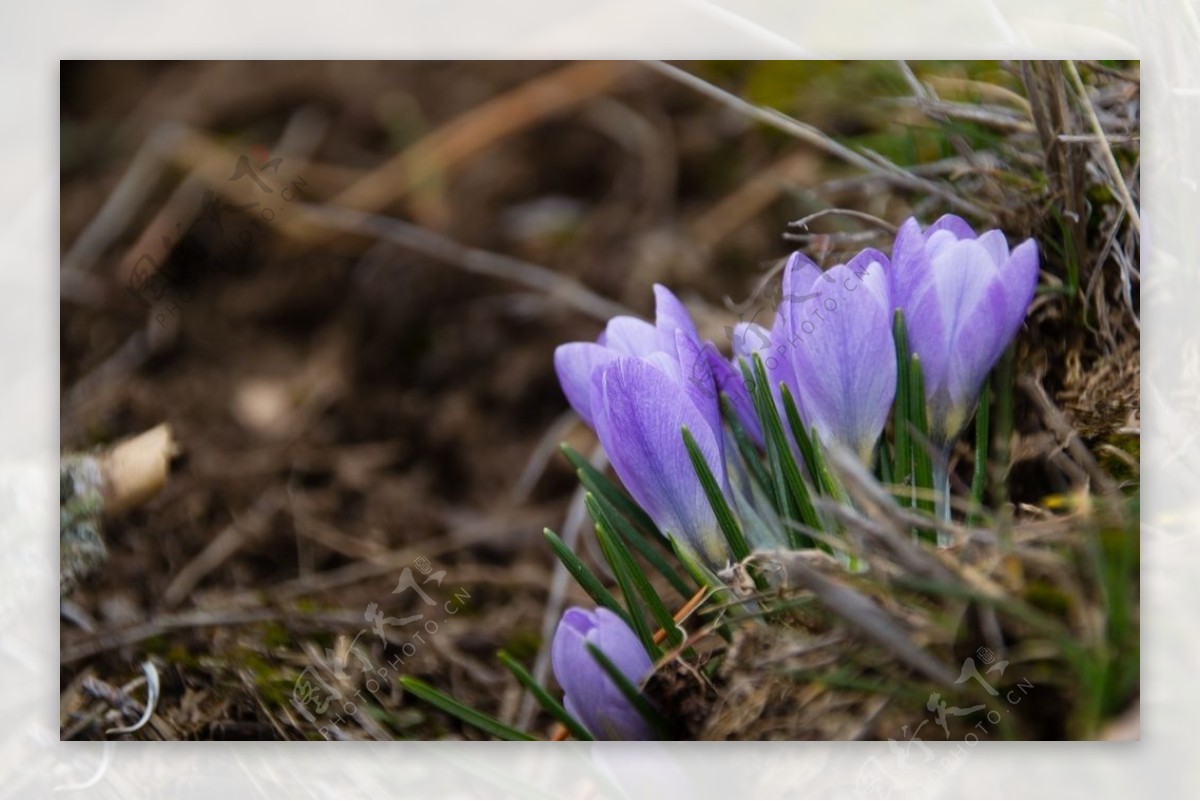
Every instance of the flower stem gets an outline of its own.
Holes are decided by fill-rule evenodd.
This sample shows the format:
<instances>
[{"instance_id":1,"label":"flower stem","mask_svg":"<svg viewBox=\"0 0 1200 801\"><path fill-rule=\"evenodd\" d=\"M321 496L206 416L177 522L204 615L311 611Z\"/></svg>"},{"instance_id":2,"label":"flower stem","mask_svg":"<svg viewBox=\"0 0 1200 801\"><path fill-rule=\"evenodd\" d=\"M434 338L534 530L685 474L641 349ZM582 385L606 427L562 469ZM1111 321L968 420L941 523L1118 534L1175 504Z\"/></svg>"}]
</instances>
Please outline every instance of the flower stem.
<instances>
[{"instance_id":1,"label":"flower stem","mask_svg":"<svg viewBox=\"0 0 1200 801\"><path fill-rule=\"evenodd\" d=\"M946 522L951 522L951 498L948 466L950 453L950 447L946 446L933 460L932 470L933 474L933 485L935 493L935 507L937 515ZM952 541L949 535L944 532L938 532L937 539L939 547L947 547Z\"/></svg>"}]
</instances>

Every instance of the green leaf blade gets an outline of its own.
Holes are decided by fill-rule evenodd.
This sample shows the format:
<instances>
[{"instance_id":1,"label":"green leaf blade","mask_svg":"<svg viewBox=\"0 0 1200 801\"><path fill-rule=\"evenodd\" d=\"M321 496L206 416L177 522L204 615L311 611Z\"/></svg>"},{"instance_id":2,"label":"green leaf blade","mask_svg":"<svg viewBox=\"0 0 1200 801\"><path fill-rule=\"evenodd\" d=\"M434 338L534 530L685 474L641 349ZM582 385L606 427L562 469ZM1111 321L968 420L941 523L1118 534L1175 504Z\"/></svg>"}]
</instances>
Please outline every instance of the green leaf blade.
<instances>
[{"instance_id":1,"label":"green leaf blade","mask_svg":"<svg viewBox=\"0 0 1200 801\"><path fill-rule=\"evenodd\" d=\"M509 726L452 698L413 676L401 676L398 681L404 688L415 696L466 723L502 740L511 741L535 741L537 738Z\"/></svg>"},{"instance_id":2,"label":"green leaf blade","mask_svg":"<svg viewBox=\"0 0 1200 801\"><path fill-rule=\"evenodd\" d=\"M640 691L595 644L588 642L587 648L591 655L614 683L625 698L662 739L673 739L673 729L663 716L653 707Z\"/></svg>"},{"instance_id":3,"label":"green leaf blade","mask_svg":"<svg viewBox=\"0 0 1200 801\"><path fill-rule=\"evenodd\" d=\"M532 675L513 657L502 649L497 654L498 659L506 666L522 686L530 692L548 714L563 725L577 740L590 741L595 739L582 724L576 719L536 681Z\"/></svg>"},{"instance_id":4,"label":"green leaf blade","mask_svg":"<svg viewBox=\"0 0 1200 801\"><path fill-rule=\"evenodd\" d=\"M552 530L546 528L543 533L557 557L585 591L598 605L606 608L617 614L628 624L633 625L625 609L586 565L566 545Z\"/></svg>"},{"instance_id":5,"label":"green leaf blade","mask_svg":"<svg viewBox=\"0 0 1200 801\"><path fill-rule=\"evenodd\" d=\"M585 498L585 503L596 524L596 535L603 554L613 572L622 591L633 627L647 651L654 659L660 655L660 649L654 641L654 634L647 623L642 601L648 607L650 615L661 628L677 642L680 637L671 615L622 541L612 533L610 520L590 493Z\"/></svg>"},{"instance_id":6,"label":"green leaf blade","mask_svg":"<svg viewBox=\"0 0 1200 801\"><path fill-rule=\"evenodd\" d=\"M695 471L735 561L740 562L750 555L750 549L745 539L744 534L729 505L698 444L686 426L681 431L684 442Z\"/></svg>"}]
</instances>

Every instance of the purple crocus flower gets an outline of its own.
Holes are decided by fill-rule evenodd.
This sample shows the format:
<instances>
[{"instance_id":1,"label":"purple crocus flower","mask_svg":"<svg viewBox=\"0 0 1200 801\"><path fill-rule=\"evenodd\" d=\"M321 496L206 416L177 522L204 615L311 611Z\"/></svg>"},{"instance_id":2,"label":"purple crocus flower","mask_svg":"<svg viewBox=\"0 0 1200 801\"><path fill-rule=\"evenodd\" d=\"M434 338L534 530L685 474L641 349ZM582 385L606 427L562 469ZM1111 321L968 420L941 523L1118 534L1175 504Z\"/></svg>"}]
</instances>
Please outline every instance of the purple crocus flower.
<instances>
[{"instance_id":1,"label":"purple crocus flower","mask_svg":"<svg viewBox=\"0 0 1200 801\"><path fill-rule=\"evenodd\" d=\"M920 357L924 378L931 439L945 449L967 422L986 377L1021 326L1036 288L1039 272L1037 246L1030 238L1011 251L1001 230L990 230L978 236L965 221L955 215L945 215L923 232L915 219L909 218L899 229L892 252L891 283L896 305L904 311L910 351Z\"/></svg>"},{"instance_id":2,"label":"purple crocus flower","mask_svg":"<svg viewBox=\"0 0 1200 801\"><path fill-rule=\"evenodd\" d=\"M894 399L896 383L895 353L891 330L892 302L888 279L888 258L878 251L867 248L847 263L824 272L799 252L793 254L785 268L782 300L771 335L773 359L765 360L771 381L786 383L796 402L802 420L827 446L835 443L852 450L869 463Z\"/></svg>"},{"instance_id":3,"label":"purple crocus flower","mask_svg":"<svg viewBox=\"0 0 1200 801\"><path fill-rule=\"evenodd\" d=\"M761 447L764 443L762 428L740 369L737 365L738 353L738 346L735 338L733 359L726 359L711 342L705 344L704 349L717 391L728 396L735 414L749 437Z\"/></svg>"},{"instance_id":4,"label":"purple crocus flower","mask_svg":"<svg viewBox=\"0 0 1200 801\"><path fill-rule=\"evenodd\" d=\"M757 354L763 362L768 377L769 387L782 420L784 413L780 385L787 384L795 400L795 383L792 362L788 355L791 345L789 344L784 309L786 297L777 310L773 326L769 329L755 323L739 323L734 330L734 362L744 361L749 365L753 365L753 356ZM795 253L788 261L789 266L802 256Z\"/></svg>"},{"instance_id":5,"label":"purple crocus flower","mask_svg":"<svg viewBox=\"0 0 1200 801\"><path fill-rule=\"evenodd\" d=\"M629 492L664 532L677 536L712 567L723 566L728 557L727 547L715 515L695 471L682 436L682 428L687 427L726 496L730 497L715 397L712 393L703 407L697 405L695 395L670 375L670 371L631 357L619 357L593 372L593 408L595 412L595 431L615 471Z\"/></svg>"},{"instance_id":6,"label":"purple crocus flower","mask_svg":"<svg viewBox=\"0 0 1200 801\"><path fill-rule=\"evenodd\" d=\"M636 686L653 670L652 661L637 636L619 616L604 607L591 612L573 606L565 612L556 630L551 646L551 663L555 677L564 691L564 708L598 740L654 740L654 730L630 703L587 648L588 644L594 645Z\"/></svg>"},{"instance_id":7,"label":"purple crocus flower","mask_svg":"<svg viewBox=\"0 0 1200 801\"><path fill-rule=\"evenodd\" d=\"M594 427L591 377L595 369L622 356L629 356L648 361L669 372L673 379L710 389L706 359L694 358L701 350L699 335L685 307L668 288L657 284L654 288L656 303L656 325L628 315L611 318L596 343L582 342L569 343L556 348L554 360L560 383L570 405L588 425ZM676 337L683 339L684 356L693 356L684 363Z\"/></svg>"},{"instance_id":8,"label":"purple crocus flower","mask_svg":"<svg viewBox=\"0 0 1200 801\"><path fill-rule=\"evenodd\" d=\"M717 385L705 349L685 308L667 288L656 285L656 325L626 316L612 319L597 343L568 343L555 350L555 367L568 402L595 431L615 471L630 494L665 532L676 536L712 566L722 566L728 557L726 544L685 446L681 431L686 425L725 493L729 495Z\"/></svg>"}]
</instances>

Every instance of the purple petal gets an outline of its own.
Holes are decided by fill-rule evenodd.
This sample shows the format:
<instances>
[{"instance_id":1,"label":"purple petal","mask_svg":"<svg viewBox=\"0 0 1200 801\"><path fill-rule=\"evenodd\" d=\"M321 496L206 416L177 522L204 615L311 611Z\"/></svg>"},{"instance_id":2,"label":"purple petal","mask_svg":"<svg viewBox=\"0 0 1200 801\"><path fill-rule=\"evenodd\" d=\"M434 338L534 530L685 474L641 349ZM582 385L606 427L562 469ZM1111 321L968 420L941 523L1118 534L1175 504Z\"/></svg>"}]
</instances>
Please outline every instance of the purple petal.
<instances>
[{"instance_id":1,"label":"purple petal","mask_svg":"<svg viewBox=\"0 0 1200 801\"><path fill-rule=\"evenodd\" d=\"M1013 250L1002 270L1001 279L1006 294L1005 347L1018 330L1023 322L1035 294L1040 272L1038 250L1035 240L1028 239Z\"/></svg>"},{"instance_id":2,"label":"purple petal","mask_svg":"<svg viewBox=\"0 0 1200 801\"><path fill-rule=\"evenodd\" d=\"M551 666L557 681L576 710L583 712L594 708L603 702L605 673L586 650L588 635L596 626L594 615L579 607L572 607L565 612L556 630L551 645Z\"/></svg>"},{"instance_id":3,"label":"purple petal","mask_svg":"<svg viewBox=\"0 0 1200 801\"><path fill-rule=\"evenodd\" d=\"M699 350L699 334L692 319L685 306L667 287L655 283L654 288L656 307L655 325L658 332L662 349L676 354L676 332L682 331Z\"/></svg>"},{"instance_id":4,"label":"purple petal","mask_svg":"<svg viewBox=\"0 0 1200 801\"><path fill-rule=\"evenodd\" d=\"M688 378L685 374L677 357L672 354L664 352L657 352L641 360L658 369L668 376L674 383L684 386Z\"/></svg>"},{"instance_id":5,"label":"purple petal","mask_svg":"<svg viewBox=\"0 0 1200 801\"><path fill-rule=\"evenodd\" d=\"M579 342L565 344L556 348L554 355L554 363L561 387L570 405L587 425L594 428L592 409L592 374L597 366L607 363L617 357L618 353L597 344Z\"/></svg>"},{"instance_id":6,"label":"purple petal","mask_svg":"<svg viewBox=\"0 0 1200 801\"><path fill-rule=\"evenodd\" d=\"M642 361L621 356L593 373L593 394L601 402L594 404L595 430L617 474L629 492L663 530L676 535L715 565L724 562L726 548L710 506L696 475L680 431L687 426L715 477L726 482L721 446L714 435L709 422L694 405L686 390L662 371Z\"/></svg>"},{"instance_id":7,"label":"purple petal","mask_svg":"<svg viewBox=\"0 0 1200 801\"><path fill-rule=\"evenodd\" d=\"M698 341L680 330L676 332L676 349L678 353L678 362L684 388L695 407L704 419L722 451L721 457L723 462L723 432L719 404L719 390L708 359L701 348Z\"/></svg>"},{"instance_id":8,"label":"purple petal","mask_svg":"<svg viewBox=\"0 0 1200 801\"><path fill-rule=\"evenodd\" d=\"M790 317L781 308L771 332L771 353L764 355L764 366L766 370L772 394L777 406L782 407L780 385L784 384L794 389L796 384L793 366L794 350L799 339L791 334ZM800 398L794 398L798 408L801 402Z\"/></svg>"},{"instance_id":9,"label":"purple petal","mask_svg":"<svg viewBox=\"0 0 1200 801\"><path fill-rule=\"evenodd\" d=\"M810 259L797 250L789 258L784 270L782 286L782 296L777 314L784 314L792 321L796 308L809 300L808 296L814 284L823 274L822 270Z\"/></svg>"},{"instance_id":10,"label":"purple petal","mask_svg":"<svg viewBox=\"0 0 1200 801\"><path fill-rule=\"evenodd\" d=\"M910 347L921 359L930 409L931 433L944 444L960 430L986 376L1007 343L1003 329L1008 303L1000 273L985 245L973 240L959 240L932 260L932 288L912 310L909 331Z\"/></svg>"},{"instance_id":11,"label":"purple petal","mask_svg":"<svg viewBox=\"0 0 1200 801\"><path fill-rule=\"evenodd\" d=\"M887 256L878 250L871 248L867 248L859 252L844 266L850 273L875 287L875 294L883 293L882 297L886 300L890 294L887 278L890 271L890 263ZM823 276L825 284L837 283L831 270Z\"/></svg>"},{"instance_id":12,"label":"purple petal","mask_svg":"<svg viewBox=\"0 0 1200 801\"><path fill-rule=\"evenodd\" d=\"M976 233L966 221L956 215L946 213L927 228L925 234L927 239L934 234L940 231L947 231L953 234L955 240L976 239Z\"/></svg>"},{"instance_id":13,"label":"purple petal","mask_svg":"<svg viewBox=\"0 0 1200 801\"><path fill-rule=\"evenodd\" d=\"M564 691L564 707L596 737L611 740L651 739L654 733L587 649L590 643L607 656L622 674L637 685L652 671L653 664L637 636L615 613L603 608L590 612L575 606L566 611L556 631L551 647L551 663L556 678Z\"/></svg>"},{"instance_id":14,"label":"purple petal","mask_svg":"<svg viewBox=\"0 0 1200 801\"><path fill-rule=\"evenodd\" d=\"M656 328L644 320L627 316L619 316L611 319L606 327L601 344L623 355L644 357L656 352L666 350Z\"/></svg>"},{"instance_id":15,"label":"purple petal","mask_svg":"<svg viewBox=\"0 0 1200 801\"><path fill-rule=\"evenodd\" d=\"M740 370L722 356L712 343L706 343L704 350L718 393L723 393L728 396L738 419L751 439L761 447L764 443L762 430L750 395Z\"/></svg>"},{"instance_id":16,"label":"purple petal","mask_svg":"<svg viewBox=\"0 0 1200 801\"><path fill-rule=\"evenodd\" d=\"M588 635L588 640L597 646L632 683L638 684L652 671L653 663L637 635L617 614L606 608L597 608L594 614L596 626Z\"/></svg>"},{"instance_id":17,"label":"purple petal","mask_svg":"<svg viewBox=\"0 0 1200 801\"><path fill-rule=\"evenodd\" d=\"M596 609L597 626L587 639L610 659L623 675L637 685L653 670L653 664L637 636L616 614L607 609ZM630 703L612 680L605 674L604 699L595 711L596 728L595 735L605 740L647 740L655 738L653 729Z\"/></svg>"},{"instance_id":18,"label":"purple petal","mask_svg":"<svg viewBox=\"0 0 1200 801\"><path fill-rule=\"evenodd\" d=\"M916 219L910 217L899 228L894 242L889 272L894 305L902 308L907 305L907 299L928 280L929 268L925 238Z\"/></svg>"},{"instance_id":19,"label":"purple petal","mask_svg":"<svg viewBox=\"0 0 1200 801\"><path fill-rule=\"evenodd\" d=\"M849 264L835 267L821 278L820 299L808 302L796 321L799 338L792 361L801 410L807 425L815 426L823 442L844 444L867 461L884 426L894 398L896 379L894 348L891 335L891 309L886 257L876 251L859 255Z\"/></svg>"},{"instance_id":20,"label":"purple petal","mask_svg":"<svg viewBox=\"0 0 1200 801\"><path fill-rule=\"evenodd\" d=\"M931 260L938 257L944 250L960 241L972 241L970 240L960 240L949 230L943 229L926 236L925 252L927 259Z\"/></svg>"},{"instance_id":21,"label":"purple petal","mask_svg":"<svg viewBox=\"0 0 1200 801\"><path fill-rule=\"evenodd\" d=\"M782 409L779 385L783 383L795 389L794 353L799 341L797 334L801 321L798 311L820 293L827 282L824 272L810 259L797 250L789 259L784 271L782 286L782 296L771 335L773 358L762 357L771 385L771 390L777 405ZM801 400L797 397L796 402L799 407ZM819 281L822 286L814 289Z\"/></svg>"},{"instance_id":22,"label":"purple petal","mask_svg":"<svg viewBox=\"0 0 1200 801\"><path fill-rule=\"evenodd\" d=\"M753 353L765 351L771 346L770 331L762 326L751 322L740 322L734 327L731 339L732 348L735 359L742 358L750 360Z\"/></svg>"},{"instance_id":23,"label":"purple petal","mask_svg":"<svg viewBox=\"0 0 1200 801\"><path fill-rule=\"evenodd\" d=\"M1002 268L1009 259L1009 247L1003 232L994 229L986 232L978 237L976 241L984 246L998 268Z\"/></svg>"}]
</instances>

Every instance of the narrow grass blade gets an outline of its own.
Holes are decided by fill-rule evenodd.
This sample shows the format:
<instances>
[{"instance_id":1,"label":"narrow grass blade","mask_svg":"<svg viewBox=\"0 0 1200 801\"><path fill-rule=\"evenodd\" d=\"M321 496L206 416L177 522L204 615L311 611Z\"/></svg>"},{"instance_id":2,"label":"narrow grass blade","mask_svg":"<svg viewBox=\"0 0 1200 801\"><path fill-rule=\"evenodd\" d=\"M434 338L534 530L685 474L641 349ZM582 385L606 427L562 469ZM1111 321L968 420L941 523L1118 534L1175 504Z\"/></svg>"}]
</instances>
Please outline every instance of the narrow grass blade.
<instances>
[{"instance_id":1,"label":"narrow grass blade","mask_svg":"<svg viewBox=\"0 0 1200 801\"><path fill-rule=\"evenodd\" d=\"M600 551L617 581L622 596L625 602L626 618L649 653L656 658L659 654L659 649L654 643L654 632L646 618L646 610L642 605L642 594L637 588L634 576L641 572L633 561L627 548L613 535L595 501L590 493L583 496L583 502L595 522L596 540L600 545Z\"/></svg>"},{"instance_id":2,"label":"narrow grass blade","mask_svg":"<svg viewBox=\"0 0 1200 801\"><path fill-rule=\"evenodd\" d=\"M814 529L823 530L802 475L793 455L779 416L761 357L754 353L752 375L749 366L742 364L748 387L752 387L752 396L763 427L777 496L781 498L781 516L786 520L797 520ZM813 546L812 540L788 525L789 544L794 548L808 548Z\"/></svg>"},{"instance_id":3,"label":"narrow grass blade","mask_svg":"<svg viewBox=\"0 0 1200 801\"><path fill-rule=\"evenodd\" d=\"M690 431L683 426L682 435L691 461L735 561L740 561L749 556L750 550L740 526L733 514L723 493L704 456Z\"/></svg>"},{"instance_id":4,"label":"narrow grass blade","mask_svg":"<svg viewBox=\"0 0 1200 801\"><path fill-rule=\"evenodd\" d=\"M594 574L562 541L552 530L546 528L543 533L557 557L585 591L599 605L605 607L617 614L628 624L632 625L629 615L625 609Z\"/></svg>"},{"instance_id":5,"label":"narrow grass blade","mask_svg":"<svg viewBox=\"0 0 1200 801\"><path fill-rule=\"evenodd\" d=\"M893 331L897 364L897 383L895 401L893 411L894 463L892 472L895 483L901 485L911 485L912 461L910 438L908 427L910 416L909 409L910 387L909 373L910 361L908 352L906 328L903 312L899 308L894 312ZM909 499L901 499L912 505L911 494Z\"/></svg>"},{"instance_id":6,"label":"narrow grass blade","mask_svg":"<svg viewBox=\"0 0 1200 801\"><path fill-rule=\"evenodd\" d=\"M910 417L910 437L913 465L913 485L917 499L917 506L932 515L936 509L933 500L934 485L933 466L928 435L923 374L919 356L915 354L911 356L909 370L909 399L908 410ZM923 529L918 532L922 538L936 542L936 532Z\"/></svg>"},{"instance_id":7,"label":"narrow grass blade","mask_svg":"<svg viewBox=\"0 0 1200 801\"><path fill-rule=\"evenodd\" d=\"M885 438L882 436L877 446L877 453L876 457L878 466L880 482L885 486L891 486L894 482L893 466L894 465L892 452Z\"/></svg>"},{"instance_id":8,"label":"narrow grass blade","mask_svg":"<svg viewBox=\"0 0 1200 801\"><path fill-rule=\"evenodd\" d=\"M766 381L760 382L754 378L754 366L741 359L740 364L744 378L763 429L768 461L768 469L774 496L778 501L776 510L780 517L786 520L794 520L797 516L796 506L788 491L779 457L779 444L769 423L768 419L773 402Z\"/></svg>"},{"instance_id":9,"label":"narrow grass blade","mask_svg":"<svg viewBox=\"0 0 1200 801\"><path fill-rule=\"evenodd\" d=\"M1120 525L1104 528L1088 541L1098 585L1102 591L1105 611L1105 640L1100 649L1105 671L1097 717L1112 716L1124 708L1138 688L1140 647L1136 611L1140 561L1137 506L1133 506L1126 521Z\"/></svg>"},{"instance_id":10,"label":"narrow grass blade","mask_svg":"<svg viewBox=\"0 0 1200 801\"><path fill-rule=\"evenodd\" d=\"M806 431L793 397L785 385L780 390L786 416L809 472L821 493L840 501L844 501L845 497L840 484L827 466L816 430Z\"/></svg>"},{"instance_id":11,"label":"narrow grass blade","mask_svg":"<svg viewBox=\"0 0 1200 801\"><path fill-rule=\"evenodd\" d=\"M585 504L596 525L596 536L602 552L620 586L633 628L650 654L656 659L659 654L659 650L653 639L654 633L646 619L643 602L650 607L650 614L661 628L663 619L668 621L669 631L675 628L670 613L644 576L623 542L613 534L604 513L589 492L585 497Z\"/></svg>"},{"instance_id":12,"label":"narrow grass blade","mask_svg":"<svg viewBox=\"0 0 1200 801\"><path fill-rule=\"evenodd\" d=\"M767 420L771 428L782 471L786 481L786 485L795 501L799 519L812 528L820 530L824 527L812 504L809 488L796 462L788 440L782 426L782 422L769 387L769 381L763 361L757 353L753 355L756 381L761 388ZM786 391L786 387L782 387L781 392Z\"/></svg>"},{"instance_id":13,"label":"narrow grass blade","mask_svg":"<svg viewBox=\"0 0 1200 801\"><path fill-rule=\"evenodd\" d=\"M622 489L617 486L598 470L584 457L564 442L560 448L576 470L581 482L587 490L606 499L652 540L669 552L665 539L655 523L643 509Z\"/></svg>"},{"instance_id":14,"label":"narrow grass blade","mask_svg":"<svg viewBox=\"0 0 1200 801\"><path fill-rule=\"evenodd\" d=\"M1074 230L1060 210L1055 207L1053 215L1059 226L1062 237L1062 248L1055 248L1060 252L1065 268L1066 275L1062 291L1069 298L1072 308L1079 308L1085 304L1081 304L1079 254L1074 242ZM1084 322L1086 323L1086 309L1084 309Z\"/></svg>"},{"instance_id":15,"label":"narrow grass blade","mask_svg":"<svg viewBox=\"0 0 1200 801\"><path fill-rule=\"evenodd\" d=\"M498 659L510 670L519 683L529 691L548 714L563 725L577 740L588 741L595 739L584 726L572 716L567 711L558 701L554 699L518 661L502 649L497 654Z\"/></svg>"},{"instance_id":16,"label":"narrow grass blade","mask_svg":"<svg viewBox=\"0 0 1200 801\"><path fill-rule=\"evenodd\" d=\"M1007 481L1009 470L1011 437L1014 425L1013 408L1013 395L1014 347L1010 345L993 373L993 380L995 384L995 423L993 427L991 454L996 467L991 473L990 499L992 508L1003 511L999 517L999 538L1002 545L1010 544L1009 518L1007 512L1009 496Z\"/></svg>"},{"instance_id":17,"label":"narrow grass blade","mask_svg":"<svg viewBox=\"0 0 1200 801\"><path fill-rule=\"evenodd\" d=\"M638 687L634 685L596 645L589 642L586 647L596 661L618 688L622 694L636 710L639 714L658 734L663 739L673 739L672 727L641 693Z\"/></svg>"},{"instance_id":18,"label":"narrow grass blade","mask_svg":"<svg viewBox=\"0 0 1200 801\"><path fill-rule=\"evenodd\" d=\"M708 587L711 591L710 599L723 606L732 605L736 600L731 592L727 589L722 581L697 559L692 555L688 548L673 536L668 535L670 543L680 561L701 587ZM728 626L722 625L717 628L717 633L727 641L732 641L732 634Z\"/></svg>"},{"instance_id":19,"label":"narrow grass blade","mask_svg":"<svg viewBox=\"0 0 1200 801\"><path fill-rule=\"evenodd\" d=\"M417 697L468 724L474 726L499 739L509 741L533 741L537 738L513 728L456 700L412 676L401 676L398 681L407 690Z\"/></svg>"},{"instance_id":20,"label":"narrow grass blade","mask_svg":"<svg viewBox=\"0 0 1200 801\"><path fill-rule=\"evenodd\" d=\"M971 492L971 512L968 518L968 523L974 525L978 523L983 503L983 497L987 481L987 472L989 445L990 402L991 396L989 382L985 382L979 401L975 422L975 439L974 468Z\"/></svg>"},{"instance_id":21,"label":"narrow grass blade","mask_svg":"<svg viewBox=\"0 0 1200 801\"><path fill-rule=\"evenodd\" d=\"M685 600L693 595L697 587L680 574L668 561L660 549L650 545L645 536L604 497L593 495L594 502L604 511L616 534L629 546L638 552L678 593Z\"/></svg>"},{"instance_id":22,"label":"narrow grass blade","mask_svg":"<svg viewBox=\"0 0 1200 801\"><path fill-rule=\"evenodd\" d=\"M782 404L784 408L784 415L795 439L809 473L818 489L822 489L819 475L816 470L817 457L814 448L814 443L799 416L798 409L790 391L785 385L780 388Z\"/></svg>"},{"instance_id":23,"label":"narrow grass blade","mask_svg":"<svg viewBox=\"0 0 1200 801\"><path fill-rule=\"evenodd\" d=\"M774 487L769 476L763 466L761 457L756 447L747 434L744 427L739 420L727 394L721 393L721 406L724 418L729 427L740 454L751 476L777 510L778 502L774 495Z\"/></svg>"},{"instance_id":24,"label":"narrow grass blade","mask_svg":"<svg viewBox=\"0 0 1200 801\"><path fill-rule=\"evenodd\" d=\"M693 554L688 546L672 535L668 534L668 538L676 555L687 571L699 585L711 588L718 588L724 586L723 582L697 558Z\"/></svg>"}]
</instances>

